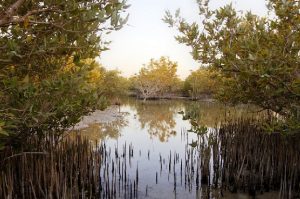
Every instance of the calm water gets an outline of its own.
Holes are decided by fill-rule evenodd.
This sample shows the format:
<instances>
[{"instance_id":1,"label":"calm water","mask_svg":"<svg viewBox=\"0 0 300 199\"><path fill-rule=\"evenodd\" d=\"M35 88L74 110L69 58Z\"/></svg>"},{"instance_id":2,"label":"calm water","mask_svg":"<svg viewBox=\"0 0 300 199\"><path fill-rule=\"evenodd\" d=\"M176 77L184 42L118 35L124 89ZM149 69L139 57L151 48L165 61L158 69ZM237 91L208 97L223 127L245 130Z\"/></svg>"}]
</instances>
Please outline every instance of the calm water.
<instances>
[{"instance_id":1,"label":"calm water","mask_svg":"<svg viewBox=\"0 0 300 199\"><path fill-rule=\"evenodd\" d=\"M107 153L107 157L104 161L102 170L103 174L102 181L104 185L103 189L116 190L116 198L133 198L137 194L137 198L200 198L220 198L220 191L209 191L207 184L201 184L201 179L197 178L197 173L202 172L197 170L197 165L202 163L196 158L206 154L201 154L195 149L190 146L192 142L197 140L197 136L193 133L187 133L191 126L189 120L183 120L183 116L177 112L183 111L197 118L200 124L207 126L209 130L217 126L220 122L231 118L243 116L255 117L255 109L245 106L230 108L224 106L217 103L209 102L198 102L178 101L174 100L168 101L149 101L145 103L132 99L125 100L120 110L125 116L114 122L102 124L92 124L87 128L80 130L81 134L87 137L93 142L105 142ZM224 198L242 199L251 198L244 194L230 194L223 190ZM256 198L274 198L274 194L264 194ZM212 158L209 159L212 168ZM129 192L135 188L136 192ZM208 179L209 183L212 184L212 180ZM212 169L209 171L212 176Z\"/></svg>"}]
</instances>

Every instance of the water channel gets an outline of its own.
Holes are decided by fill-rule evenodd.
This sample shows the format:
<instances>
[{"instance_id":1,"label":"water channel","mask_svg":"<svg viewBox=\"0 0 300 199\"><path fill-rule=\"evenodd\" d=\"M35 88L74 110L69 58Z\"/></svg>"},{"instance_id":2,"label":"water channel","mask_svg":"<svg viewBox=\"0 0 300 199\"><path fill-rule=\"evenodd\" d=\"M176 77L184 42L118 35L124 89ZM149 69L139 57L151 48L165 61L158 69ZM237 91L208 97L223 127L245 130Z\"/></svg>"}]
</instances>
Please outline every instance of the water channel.
<instances>
[{"instance_id":1,"label":"water channel","mask_svg":"<svg viewBox=\"0 0 300 199\"><path fill-rule=\"evenodd\" d=\"M252 198L246 193L238 193L232 194L226 190L214 190L210 189L213 183L211 177L205 180L199 178L201 172L198 168L202 162L197 158L205 155L200 153L197 148L193 148L192 143L197 141L197 134L188 131L191 127L190 121L185 119L181 113L188 113L198 120L200 124L208 128L208 133L219 124L225 120L247 116L254 117L256 113L256 109L249 106L227 107L216 102L196 102L181 100L170 100L150 101L144 102L130 98L123 101L120 111L123 116L112 122L98 123L94 123L78 131L83 136L88 138L94 144L105 143L103 149L106 155L103 161L101 182L103 191L107 193L102 198L149 198L153 199L186 198L222 198L243 199ZM259 195L255 198L273 198L277 194L272 192ZM209 162L210 168L208 177L213 175L213 170L212 157L210 157ZM208 142L208 138L203 142Z\"/></svg>"}]
</instances>

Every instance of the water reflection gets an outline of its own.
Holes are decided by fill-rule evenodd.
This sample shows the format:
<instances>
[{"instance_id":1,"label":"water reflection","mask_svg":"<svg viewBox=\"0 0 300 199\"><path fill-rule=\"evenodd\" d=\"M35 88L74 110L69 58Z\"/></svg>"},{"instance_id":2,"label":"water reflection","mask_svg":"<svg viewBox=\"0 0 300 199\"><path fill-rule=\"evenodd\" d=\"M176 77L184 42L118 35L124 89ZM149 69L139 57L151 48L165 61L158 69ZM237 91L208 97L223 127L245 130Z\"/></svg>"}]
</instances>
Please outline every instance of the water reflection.
<instances>
[{"instance_id":1,"label":"water reflection","mask_svg":"<svg viewBox=\"0 0 300 199\"><path fill-rule=\"evenodd\" d=\"M98 143L103 140L110 139L117 139L120 135L122 128L123 128L128 125L128 122L125 117L121 117L123 118L119 118L115 121L103 123L96 123L88 125L88 127L79 130L75 130L70 133L71 135L69 136L74 137L76 137L76 134L80 133L81 136L90 140L93 144Z\"/></svg>"},{"instance_id":2,"label":"water reflection","mask_svg":"<svg viewBox=\"0 0 300 199\"><path fill-rule=\"evenodd\" d=\"M226 106L223 104L216 102L211 102L200 101L196 102L188 102L184 103L185 105L185 116L187 116L196 119L199 124L203 126L210 127L214 128L215 127L222 122L230 120L237 119L243 117L243 118L252 117L256 116L257 114L258 109L255 107L247 105L231 106Z\"/></svg>"},{"instance_id":3,"label":"water reflection","mask_svg":"<svg viewBox=\"0 0 300 199\"><path fill-rule=\"evenodd\" d=\"M103 177L101 182L108 195L116 190L120 193L115 198L132 198L129 194L138 194L140 198L178 198L210 198L219 199L220 192L212 193L207 185L214 183L210 177L214 166L213 160L218 158L218 153L213 153L214 158L211 158L212 148L208 147L209 143L215 140L210 138L210 133L202 135L202 139L194 133L188 133L186 129L191 129L191 123L187 120L182 120L183 115L178 113L182 111L187 114L196 118L200 124L209 127L214 127L222 121L236 117L247 116L252 117L256 108L243 106L237 107L225 107L218 103L206 102L196 102L175 100L165 101L147 101L146 103L133 99L126 99L121 107L121 112L129 112L122 119L112 123L98 124L93 124L86 128L81 130L81 134L93 141L105 140L105 157L103 161L104 166L102 171ZM246 194L238 195L232 195L224 192L225 198L248 198ZM189 146L193 142L203 143L202 148ZM197 169L201 165L206 165L201 171ZM207 176L200 179L197 173L201 173L202 176ZM134 183L138 182L138 186ZM137 190L132 192L127 191ZM216 144L213 146L220 146Z\"/></svg>"},{"instance_id":4,"label":"water reflection","mask_svg":"<svg viewBox=\"0 0 300 199\"><path fill-rule=\"evenodd\" d=\"M254 107L244 106L231 107L215 102L202 102L200 101L196 102L180 100L169 100L151 101L143 102L139 100L129 98L124 100L121 109L123 111L134 117L128 123L128 115L121 117L116 121L109 123L100 123L91 124L86 128L80 130L81 135L95 142L96 141L103 140L108 138L117 139L120 135L121 131L125 126L132 125L136 125L140 126L140 129L147 132L151 139L157 138L162 142L167 142L169 138L177 135L178 131L174 126L182 120L182 116L177 113L180 112L184 112L184 115L189 117L196 118L198 123L203 126L215 128L220 122L236 118L245 117L252 117L256 115L255 113L256 109Z\"/></svg>"},{"instance_id":5,"label":"water reflection","mask_svg":"<svg viewBox=\"0 0 300 199\"><path fill-rule=\"evenodd\" d=\"M166 142L171 137L177 134L175 127L179 119L177 113L183 111L185 115L196 119L200 125L215 128L220 122L242 117L252 117L256 115L256 109L253 107L243 105L235 107L225 106L223 104L215 102L197 101L198 102L179 100L169 100L151 101L143 102L139 100L130 98L123 100L122 112L127 112L133 116L135 120L130 121L136 123L142 128L147 131L151 138L157 138L162 142ZM119 137L121 128L128 125L127 116L120 118L116 121L110 123L96 124L92 124L80 131L82 135L94 141L109 138L117 139Z\"/></svg>"},{"instance_id":6,"label":"water reflection","mask_svg":"<svg viewBox=\"0 0 300 199\"><path fill-rule=\"evenodd\" d=\"M167 101L148 101L150 102L141 103L139 102L135 103L136 115L142 129L146 129L151 138L156 137L162 142L168 141L169 137L177 135L174 128L176 124L175 115L180 108L182 108L182 103L175 101L171 103Z\"/></svg>"},{"instance_id":7,"label":"water reflection","mask_svg":"<svg viewBox=\"0 0 300 199\"><path fill-rule=\"evenodd\" d=\"M124 105L130 107L134 112L135 118L137 118L140 125L142 129L146 129L151 138L157 137L161 142L166 142L171 136L176 136L176 132L174 128L178 119L178 112L184 111L188 115L198 120L199 124L204 126L211 127L215 127L221 122L232 119L236 118L245 117L252 117L255 115L257 108L250 106L242 105L234 107L226 106L220 103L215 102L203 101L198 101L172 100L148 101L144 102L130 98L124 101Z\"/></svg>"}]
</instances>

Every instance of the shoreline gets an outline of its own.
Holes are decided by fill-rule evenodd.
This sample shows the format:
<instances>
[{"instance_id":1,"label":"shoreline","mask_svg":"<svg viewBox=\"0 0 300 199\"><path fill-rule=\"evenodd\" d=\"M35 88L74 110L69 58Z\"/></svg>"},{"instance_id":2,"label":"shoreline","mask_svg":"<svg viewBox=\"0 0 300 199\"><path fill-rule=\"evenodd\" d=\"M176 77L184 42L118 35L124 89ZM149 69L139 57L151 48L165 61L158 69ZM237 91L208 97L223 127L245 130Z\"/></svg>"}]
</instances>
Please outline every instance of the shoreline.
<instances>
[{"instance_id":1,"label":"shoreline","mask_svg":"<svg viewBox=\"0 0 300 199\"><path fill-rule=\"evenodd\" d=\"M147 101L164 100L179 100L196 101L204 101L213 102L217 101L217 100L211 97L200 97L195 99L191 97L183 96L165 96L161 97L150 97L145 100ZM135 95L131 95L128 97L132 97L140 100L144 100L143 98Z\"/></svg>"},{"instance_id":2,"label":"shoreline","mask_svg":"<svg viewBox=\"0 0 300 199\"><path fill-rule=\"evenodd\" d=\"M89 125L97 123L108 123L116 121L120 119L124 116L124 113L120 112L119 111L119 106L115 105L111 105L104 110L103 111L99 110L97 110L93 112L88 115L82 117L81 121L71 128L68 130L78 130L83 129L89 127Z\"/></svg>"}]
</instances>

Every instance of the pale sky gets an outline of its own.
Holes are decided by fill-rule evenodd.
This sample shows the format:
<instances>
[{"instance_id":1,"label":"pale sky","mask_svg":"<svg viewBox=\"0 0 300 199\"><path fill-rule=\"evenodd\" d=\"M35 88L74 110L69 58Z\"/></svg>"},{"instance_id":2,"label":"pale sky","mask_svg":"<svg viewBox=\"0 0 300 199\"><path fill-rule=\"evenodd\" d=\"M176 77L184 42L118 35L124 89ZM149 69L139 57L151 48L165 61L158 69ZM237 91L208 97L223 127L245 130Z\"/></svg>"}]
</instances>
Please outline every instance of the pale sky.
<instances>
[{"instance_id":1,"label":"pale sky","mask_svg":"<svg viewBox=\"0 0 300 199\"><path fill-rule=\"evenodd\" d=\"M170 10L173 14L179 7L181 11L181 15L189 21L199 21L198 8L195 0L128 0L128 2L132 6L126 11L130 14L128 23L124 28L116 32L111 33L106 37L113 42L109 45L110 50L103 52L99 61L108 69L117 69L121 71L124 76L128 77L137 73L143 65L148 63L151 58L157 59L163 56L168 56L172 61L176 61L178 64L178 69L177 73L182 79L188 76L191 70L196 70L199 66L199 64L193 60L190 54L191 49L182 44L180 44L173 38L178 32L174 29L170 28L162 21L165 11ZM265 4L265 0L211 0L210 7L215 8L222 6L228 3L233 2L234 7L242 11L250 10L254 13L260 15L267 15L267 10Z\"/></svg>"}]
</instances>

